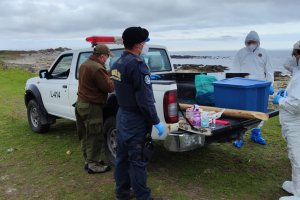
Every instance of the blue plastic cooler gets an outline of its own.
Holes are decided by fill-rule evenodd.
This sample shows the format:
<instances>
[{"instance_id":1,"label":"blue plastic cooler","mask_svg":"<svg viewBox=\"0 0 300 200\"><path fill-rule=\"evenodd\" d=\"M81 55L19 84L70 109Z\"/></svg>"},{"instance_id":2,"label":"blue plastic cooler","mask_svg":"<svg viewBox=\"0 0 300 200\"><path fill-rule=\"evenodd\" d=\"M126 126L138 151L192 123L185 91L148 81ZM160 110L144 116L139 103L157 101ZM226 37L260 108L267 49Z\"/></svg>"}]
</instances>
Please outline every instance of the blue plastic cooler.
<instances>
[{"instance_id":1,"label":"blue plastic cooler","mask_svg":"<svg viewBox=\"0 0 300 200\"><path fill-rule=\"evenodd\" d=\"M215 107L235 109L256 111L263 112L267 112L268 105L269 89L271 82L244 78L237 77L233 78L230 78L214 82Z\"/></svg>"}]
</instances>

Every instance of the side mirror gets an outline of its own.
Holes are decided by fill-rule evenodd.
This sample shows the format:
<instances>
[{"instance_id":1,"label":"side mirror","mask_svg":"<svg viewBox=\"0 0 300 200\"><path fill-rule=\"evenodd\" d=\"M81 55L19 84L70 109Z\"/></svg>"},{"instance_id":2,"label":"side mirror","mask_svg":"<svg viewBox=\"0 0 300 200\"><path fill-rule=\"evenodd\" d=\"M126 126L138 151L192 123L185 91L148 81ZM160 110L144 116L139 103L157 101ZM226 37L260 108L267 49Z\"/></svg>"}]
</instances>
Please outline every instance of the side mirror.
<instances>
[{"instance_id":1,"label":"side mirror","mask_svg":"<svg viewBox=\"0 0 300 200\"><path fill-rule=\"evenodd\" d=\"M44 78L48 79L49 76L48 71L47 69L44 69L39 71L39 76L40 78Z\"/></svg>"}]
</instances>

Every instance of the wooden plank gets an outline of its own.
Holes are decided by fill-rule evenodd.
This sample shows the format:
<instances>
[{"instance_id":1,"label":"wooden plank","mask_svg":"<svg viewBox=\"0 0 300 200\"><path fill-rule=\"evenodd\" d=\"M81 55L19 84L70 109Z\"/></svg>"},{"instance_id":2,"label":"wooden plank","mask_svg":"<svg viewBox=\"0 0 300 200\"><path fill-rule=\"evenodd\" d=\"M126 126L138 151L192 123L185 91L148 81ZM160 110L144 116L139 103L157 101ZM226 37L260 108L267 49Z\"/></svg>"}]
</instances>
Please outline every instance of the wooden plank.
<instances>
[{"instance_id":1,"label":"wooden plank","mask_svg":"<svg viewBox=\"0 0 300 200\"><path fill-rule=\"evenodd\" d=\"M219 112L225 109L224 113L223 114L224 116L240 118L249 119L257 119L265 121L269 119L269 115L265 113L262 112L252 111L241 110L233 109L222 108L205 106L200 106L201 109L208 111L212 111ZM184 110L185 110L188 108L194 106L190 104L179 104L181 109Z\"/></svg>"}]
</instances>

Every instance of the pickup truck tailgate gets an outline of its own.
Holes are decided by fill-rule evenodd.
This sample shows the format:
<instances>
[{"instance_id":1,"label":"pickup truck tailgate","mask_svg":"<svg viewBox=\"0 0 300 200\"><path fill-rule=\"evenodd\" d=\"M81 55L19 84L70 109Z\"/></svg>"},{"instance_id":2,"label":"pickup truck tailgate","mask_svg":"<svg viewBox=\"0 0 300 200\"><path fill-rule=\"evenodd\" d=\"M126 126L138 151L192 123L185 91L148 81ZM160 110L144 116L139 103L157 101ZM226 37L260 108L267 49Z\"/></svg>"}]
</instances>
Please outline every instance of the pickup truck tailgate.
<instances>
[{"instance_id":1,"label":"pickup truck tailgate","mask_svg":"<svg viewBox=\"0 0 300 200\"><path fill-rule=\"evenodd\" d=\"M219 119L224 120L231 123L225 125L223 124L216 124L216 128L203 128L199 130L192 130L190 126L186 126L182 127L179 123L179 130L168 135L165 141L165 148L171 151L179 152L192 150L211 143L218 142L225 142L230 141L237 138L246 132L248 129L256 127L262 120L250 119L235 118L229 117L224 116ZM278 115L280 111L276 110L269 110L268 113L270 118Z\"/></svg>"}]
</instances>

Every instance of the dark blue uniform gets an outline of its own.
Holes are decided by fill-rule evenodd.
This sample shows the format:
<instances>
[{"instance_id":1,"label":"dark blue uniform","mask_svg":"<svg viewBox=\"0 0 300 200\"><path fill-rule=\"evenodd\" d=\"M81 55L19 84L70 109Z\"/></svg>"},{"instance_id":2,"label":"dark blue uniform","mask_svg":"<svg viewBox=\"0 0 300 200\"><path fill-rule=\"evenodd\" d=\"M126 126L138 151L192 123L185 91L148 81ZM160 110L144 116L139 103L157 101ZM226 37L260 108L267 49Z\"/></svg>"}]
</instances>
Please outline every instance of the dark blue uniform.
<instances>
[{"instance_id":1,"label":"dark blue uniform","mask_svg":"<svg viewBox=\"0 0 300 200\"><path fill-rule=\"evenodd\" d=\"M137 200L146 200L150 199L150 190L146 184L147 177L146 170L147 160L144 159L142 153L145 140L145 134L151 133L152 125L159 124L159 119L154 105L155 101L154 99L150 77L150 73L148 67L140 57L125 51L112 67L112 76L114 83L117 98L119 106L117 117L117 154L115 175L116 183L116 194L118 199L129 199L130 186L134 189Z\"/></svg>"}]
</instances>

